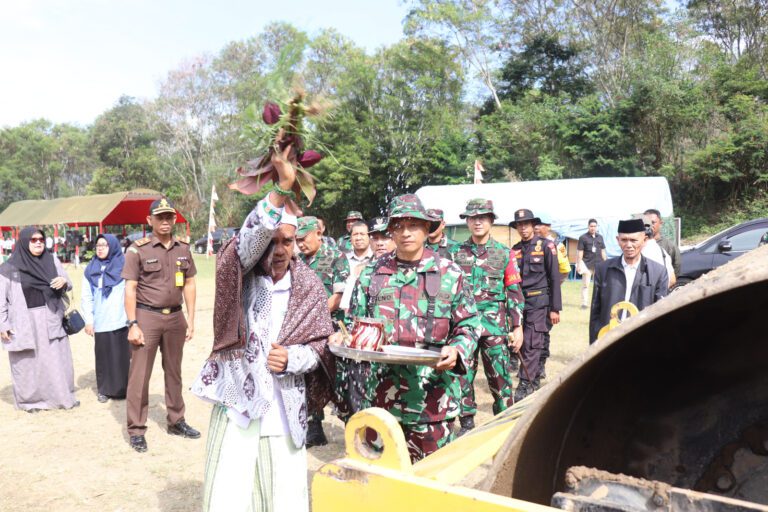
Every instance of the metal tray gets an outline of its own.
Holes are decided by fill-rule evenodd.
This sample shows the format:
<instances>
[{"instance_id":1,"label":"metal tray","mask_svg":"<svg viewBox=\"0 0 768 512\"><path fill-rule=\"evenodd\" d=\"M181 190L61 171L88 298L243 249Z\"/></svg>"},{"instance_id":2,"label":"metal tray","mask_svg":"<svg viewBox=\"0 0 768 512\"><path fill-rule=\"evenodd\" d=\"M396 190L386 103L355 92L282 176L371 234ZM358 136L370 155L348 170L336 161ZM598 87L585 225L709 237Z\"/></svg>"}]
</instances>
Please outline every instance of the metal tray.
<instances>
[{"instance_id":1,"label":"metal tray","mask_svg":"<svg viewBox=\"0 0 768 512\"><path fill-rule=\"evenodd\" d=\"M408 355L400 353L396 354L384 352L363 350L355 349L338 345L329 345L330 350L335 356L360 361L376 362L388 364L413 365L434 366L440 361L441 357L440 353L421 349L412 349L413 353ZM409 347L398 347L396 349L403 350Z\"/></svg>"}]
</instances>

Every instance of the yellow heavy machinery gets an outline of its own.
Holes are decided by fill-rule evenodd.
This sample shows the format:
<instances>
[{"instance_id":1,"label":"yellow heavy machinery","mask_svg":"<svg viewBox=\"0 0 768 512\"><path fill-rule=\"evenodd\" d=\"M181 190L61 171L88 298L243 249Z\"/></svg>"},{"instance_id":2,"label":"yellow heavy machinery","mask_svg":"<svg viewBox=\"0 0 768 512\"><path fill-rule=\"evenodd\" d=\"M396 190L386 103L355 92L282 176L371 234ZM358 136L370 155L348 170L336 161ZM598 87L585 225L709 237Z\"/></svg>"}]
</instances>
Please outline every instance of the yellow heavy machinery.
<instances>
[{"instance_id":1,"label":"yellow heavy machinery","mask_svg":"<svg viewBox=\"0 0 768 512\"><path fill-rule=\"evenodd\" d=\"M355 415L345 428L346 456L323 466L314 476L312 487L313 512L346 511L527 511L562 509L572 511L597 512L633 511L768 512L768 247L759 248L714 271L612 329L539 392L418 463L410 464L402 432L394 419L383 410L369 409ZM457 485L468 473L489 460L493 461L486 478L477 489ZM378 431L384 443L383 452L369 450L362 435L367 427Z\"/></svg>"}]
</instances>

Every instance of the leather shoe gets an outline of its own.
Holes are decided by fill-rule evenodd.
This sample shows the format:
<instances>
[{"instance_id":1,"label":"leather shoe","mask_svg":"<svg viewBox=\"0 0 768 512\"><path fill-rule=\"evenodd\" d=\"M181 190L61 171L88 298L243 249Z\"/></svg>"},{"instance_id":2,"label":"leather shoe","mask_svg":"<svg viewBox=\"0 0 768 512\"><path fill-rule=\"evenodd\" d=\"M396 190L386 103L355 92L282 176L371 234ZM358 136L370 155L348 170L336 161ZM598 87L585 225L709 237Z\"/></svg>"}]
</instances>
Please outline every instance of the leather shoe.
<instances>
[{"instance_id":1,"label":"leather shoe","mask_svg":"<svg viewBox=\"0 0 768 512\"><path fill-rule=\"evenodd\" d=\"M200 437L200 432L190 426L183 420L181 420L175 424L168 427L168 434L180 436L185 438L196 439Z\"/></svg>"},{"instance_id":2,"label":"leather shoe","mask_svg":"<svg viewBox=\"0 0 768 512\"><path fill-rule=\"evenodd\" d=\"M130 446L136 451L140 453L146 452L148 447L144 435L137 435L133 436L130 436Z\"/></svg>"},{"instance_id":3,"label":"leather shoe","mask_svg":"<svg viewBox=\"0 0 768 512\"><path fill-rule=\"evenodd\" d=\"M105 395L100 393L97 395L97 399L99 403L105 403L110 399Z\"/></svg>"},{"instance_id":4,"label":"leather shoe","mask_svg":"<svg viewBox=\"0 0 768 512\"><path fill-rule=\"evenodd\" d=\"M457 434L457 437L460 437L466 434L475 428L474 420L474 416L462 416L459 418L460 428Z\"/></svg>"},{"instance_id":5,"label":"leather shoe","mask_svg":"<svg viewBox=\"0 0 768 512\"><path fill-rule=\"evenodd\" d=\"M308 420L308 427L306 441L306 447L309 448L316 446L322 446L327 445L328 442L322 427L322 421L315 419Z\"/></svg>"}]
</instances>

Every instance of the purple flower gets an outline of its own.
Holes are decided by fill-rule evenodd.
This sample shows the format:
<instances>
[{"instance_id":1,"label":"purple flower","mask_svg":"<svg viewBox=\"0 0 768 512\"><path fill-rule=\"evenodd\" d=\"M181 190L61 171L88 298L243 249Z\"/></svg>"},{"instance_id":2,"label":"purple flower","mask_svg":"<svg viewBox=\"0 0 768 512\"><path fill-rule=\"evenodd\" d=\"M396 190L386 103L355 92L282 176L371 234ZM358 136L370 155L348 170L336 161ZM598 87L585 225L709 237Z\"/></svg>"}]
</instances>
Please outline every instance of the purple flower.
<instances>
[{"instance_id":1,"label":"purple flower","mask_svg":"<svg viewBox=\"0 0 768 512\"><path fill-rule=\"evenodd\" d=\"M269 125L272 125L278 122L282 113L280 108L277 104L270 102L266 102L264 106L263 113L262 117L264 122Z\"/></svg>"},{"instance_id":2,"label":"purple flower","mask_svg":"<svg viewBox=\"0 0 768 512\"><path fill-rule=\"evenodd\" d=\"M304 168L308 168L314 165L320 161L323 157L323 155L313 150L307 150L298 157L298 163Z\"/></svg>"}]
</instances>

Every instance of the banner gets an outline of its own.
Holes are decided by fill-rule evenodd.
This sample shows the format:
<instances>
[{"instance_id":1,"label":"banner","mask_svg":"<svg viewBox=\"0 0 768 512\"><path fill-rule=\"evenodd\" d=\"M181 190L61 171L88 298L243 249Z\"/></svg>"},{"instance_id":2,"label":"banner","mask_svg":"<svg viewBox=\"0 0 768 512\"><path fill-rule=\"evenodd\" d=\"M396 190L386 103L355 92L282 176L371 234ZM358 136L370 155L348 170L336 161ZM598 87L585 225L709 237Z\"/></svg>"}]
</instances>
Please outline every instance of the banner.
<instances>
[{"instance_id":1,"label":"banner","mask_svg":"<svg viewBox=\"0 0 768 512\"><path fill-rule=\"evenodd\" d=\"M214 209L215 203L218 199L215 188L215 184L212 188L209 215L208 231L207 236L207 243L206 258L210 257L214 253L213 246L213 233L216 229L215 214Z\"/></svg>"}]
</instances>

